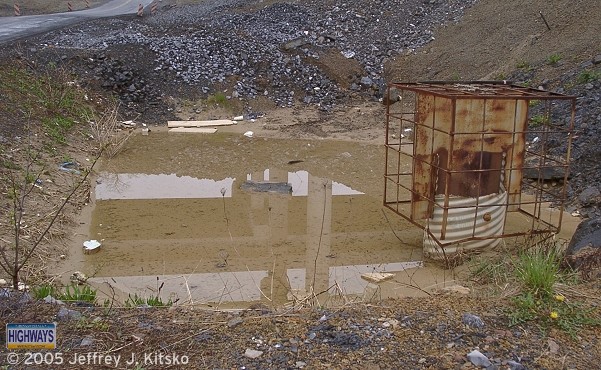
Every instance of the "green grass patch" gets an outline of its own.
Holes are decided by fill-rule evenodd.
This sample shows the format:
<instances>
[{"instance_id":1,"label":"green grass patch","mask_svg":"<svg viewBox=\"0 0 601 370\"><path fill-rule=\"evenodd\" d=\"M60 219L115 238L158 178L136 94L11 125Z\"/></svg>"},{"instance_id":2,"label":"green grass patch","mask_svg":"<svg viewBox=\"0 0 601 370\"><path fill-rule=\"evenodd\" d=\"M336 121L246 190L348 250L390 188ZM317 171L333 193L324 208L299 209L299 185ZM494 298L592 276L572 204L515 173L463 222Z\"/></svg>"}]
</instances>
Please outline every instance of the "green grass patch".
<instances>
[{"instance_id":1,"label":"green grass patch","mask_svg":"<svg viewBox=\"0 0 601 370\"><path fill-rule=\"evenodd\" d=\"M575 338L579 330L587 326L601 326L601 320L594 317L594 308L585 306L578 302L570 302L567 298L560 294L538 297L530 292L524 292L513 299L514 306L509 314L510 320L510 326L520 325L529 322L535 323L545 333L550 327L555 327L567 333Z\"/></svg>"},{"instance_id":2,"label":"green grass patch","mask_svg":"<svg viewBox=\"0 0 601 370\"><path fill-rule=\"evenodd\" d=\"M577 78L577 82L578 84L582 84L592 82L601 79L601 72L597 71L584 71L579 74Z\"/></svg>"},{"instance_id":3,"label":"green grass patch","mask_svg":"<svg viewBox=\"0 0 601 370\"><path fill-rule=\"evenodd\" d=\"M574 274L570 271L564 271L560 269L562 255L554 245L546 245L539 247L533 248L520 254L515 263L514 275L522 290L513 300L513 306L509 313L510 325L517 325L529 322L536 323L544 332L551 327L555 327L575 337L579 329L588 326L596 326L601 325L601 321L593 317L594 308L588 308L578 302L568 300L565 296L554 291L555 284L559 282L573 282Z\"/></svg>"},{"instance_id":4,"label":"green grass patch","mask_svg":"<svg viewBox=\"0 0 601 370\"><path fill-rule=\"evenodd\" d=\"M23 124L32 118L39 118L47 135L58 143L65 143L65 135L77 122L87 122L88 118L92 116L93 106L87 100L85 91L77 83L73 76L60 68L50 67L41 72L34 72L24 64L9 65L0 66L0 89L2 93L0 100L0 108L11 114L24 118Z\"/></svg>"},{"instance_id":5,"label":"green grass patch","mask_svg":"<svg viewBox=\"0 0 601 370\"><path fill-rule=\"evenodd\" d=\"M551 295L553 290L553 285L557 282L560 266L560 260L558 252L555 248L549 248L537 247L524 252L520 254L516 262L516 266L515 273L524 290L532 294L537 297L545 297Z\"/></svg>"},{"instance_id":6,"label":"green grass patch","mask_svg":"<svg viewBox=\"0 0 601 370\"><path fill-rule=\"evenodd\" d=\"M64 293L60 294L58 298L62 301L67 302L82 302L95 303L97 291L89 286L87 285L80 286L80 285L74 283L65 287Z\"/></svg>"},{"instance_id":7,"label":"green grass patch","mask_svg":"<svg viewBox=\"0 0 601 370\"><path fill-rule=\"evenodd\" d=\"M557 65L558 62L562 60L562 56L558 53L553 53L555 54L550 55L547 60L550 65Z\"/></svg>"},{"instance_id":8,"label":"green grass patch","mask_svg":"<svg viewBox=\"0 0 601 370\"><path fill-rule=\"evenodd\" d=\"M528 62L524 61L520 61L517 65L516 67L519 69L526 71L530 71L532 68L530 64Z\"/></svg>"},{"instance_id":9,"label":"green grass patch","mask_svg":"<svg viewBox=\"0 0 601 370\"><path fill-rule=\"evenodd\" d=\"M529 121L531 126L535 127L548 124L549 120L548 116L543 114L538 114L533 116L532 116Z\"/></svg>"},{"instance_id":10,"label":"green grass patch","mask_svg":"<svg viewBox=\"0 0 601 370\"><path fill-rule=\"evenodd\" d=\"M149 297L145 298L135 293L133 296L130 294L125 302L125 307L138 307L147 305L153 307L165 307L172 306L173 302L170 298L167 302L163 302L159 295Z\"/></svg>"},{"instance_id":11,"label":"green grass patch","mask_svg":"<svg viewBox=\"0 0 601 370\"><path fill-rule=\"evenodd\" d=\"M208 105L214 105L218 106L225 107L229 106L229 101L224 93L220 92L207 96L206 103Z\"/></svg>"},{"instance_id":12,"label":"green grass patch","mask_svg":"<svg viewBox=\"0 0 601 370\"><path fill-rule=\"evenodd\" d=\"M57 288L50 284L44 284L37 286L33 287L31 291L35 299L43 299L50 295L50 296L55 297L57 296Z\"/></svg>"}]
</instances>

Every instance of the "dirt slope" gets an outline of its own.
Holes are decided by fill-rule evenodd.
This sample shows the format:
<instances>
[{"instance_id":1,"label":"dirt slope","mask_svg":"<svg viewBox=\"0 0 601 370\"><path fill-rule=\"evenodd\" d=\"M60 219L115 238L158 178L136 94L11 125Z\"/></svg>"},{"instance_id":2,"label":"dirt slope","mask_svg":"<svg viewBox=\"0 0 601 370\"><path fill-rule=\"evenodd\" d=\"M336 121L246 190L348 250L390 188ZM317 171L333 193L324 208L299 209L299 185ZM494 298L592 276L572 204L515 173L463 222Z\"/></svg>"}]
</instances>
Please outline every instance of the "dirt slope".
<instances>
[{"instance_id":1,"label":"dirt slope","mask_svg":"<svg viewBox=\"0 0 601 370\"><path fill-rule=\"evenodd\" d=\"M583 0L577 1L561 0L552 2L540 0L525 2L518 0L510 0L501 2L494 0L481 0L472 7L458 24L452 24L439 28L435 34L435 40L423 49L412 54L395 58L390 64L393 68L392 79L412 81L425 79L430 80L459 79L463 80L484 79L494 79L510 75L522 62L532 66L545 65L552 54L562 55L562 61L558 67L546 67L538 71L537 82L547 79L552 79L566 72L573 65L589 59L601 52L601 2L594 0ZM539 12L541 12L549 25L550 31L546 26Z\"/></svg>"}]
</instances>

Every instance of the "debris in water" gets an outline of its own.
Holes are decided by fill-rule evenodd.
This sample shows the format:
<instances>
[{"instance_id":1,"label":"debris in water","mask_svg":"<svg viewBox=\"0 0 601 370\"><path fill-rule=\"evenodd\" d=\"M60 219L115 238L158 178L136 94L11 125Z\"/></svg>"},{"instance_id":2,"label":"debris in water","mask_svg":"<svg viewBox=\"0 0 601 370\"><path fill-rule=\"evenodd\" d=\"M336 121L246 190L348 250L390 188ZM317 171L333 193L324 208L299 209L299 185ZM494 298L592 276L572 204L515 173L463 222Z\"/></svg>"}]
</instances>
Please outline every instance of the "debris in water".
<instances>
[{"instance_id":1,"label":"debris in water","mask_svg":"<svg viewBox=\"0 0 601 370\"><path fill-rule=\"evenodd\" d=\"M376 273L362 273L361 278L370 282L377 283L392 279L395 275L396 274L390 273L380 273L374 272Z\"/></svg>"},{"instance_id":2,"label":"debris in water","mask_svg":"<svg viewBox=\"0 0 601 370\"><path fill-rule=\"evenodd\" d=\"M88 240L90 241L85 241L83 244L84 251L87 255L88 254L94 253L99 251L101 244L101 243L96 240Z\"/></svg>"},{"instance_id":3,"label":"debris in water","mask_svg":"<svg viewBox=\"0 0 601 370\"><path fill-rule=\"evenodd\" d=\"M292 185L288 183L284 182L264 182L246 181L241 185L240 189L245 191L260 192L267 192L287 194L292 194Z\"/></svg>"}]
</instances>

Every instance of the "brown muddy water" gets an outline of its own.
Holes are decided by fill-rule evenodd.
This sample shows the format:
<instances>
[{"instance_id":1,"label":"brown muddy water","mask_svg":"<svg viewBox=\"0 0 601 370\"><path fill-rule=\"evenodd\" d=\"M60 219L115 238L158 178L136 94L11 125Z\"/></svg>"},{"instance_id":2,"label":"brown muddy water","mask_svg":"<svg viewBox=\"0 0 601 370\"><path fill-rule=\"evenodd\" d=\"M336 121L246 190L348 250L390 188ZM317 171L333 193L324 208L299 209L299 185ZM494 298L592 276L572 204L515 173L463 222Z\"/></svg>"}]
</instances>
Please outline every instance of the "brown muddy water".
<instances>
[{"instance_id":1,"label":"brown muddy water","mask_svg":"<svg viewBox=\"0 0 601 370\"><path fill-rule=\"evenodd\" d=\"M248 138L236 133L194 134L154 132L147 136L134 135L120 155L100 166L90 208L84 213L69 256L57 270L65 277L78 270L90 277L88 281L104 296L125 302L129 296L151 297L159 295L164 303L169 300L214 308L243 308L258 303L273 306L298 303L338 304L351 300L366 300L419 295L454 282L453 273L422 263L422 232L382 207L384 156L383 145L325 140L295 140ZM248 181L292 184L291 191L259 191L243 186ZM377 285L362 278L363 273L392 272L395 277ZM97 239L103 244L98 253L84 254L81 247L83 240Z\"/></svg>"}]
</instances>

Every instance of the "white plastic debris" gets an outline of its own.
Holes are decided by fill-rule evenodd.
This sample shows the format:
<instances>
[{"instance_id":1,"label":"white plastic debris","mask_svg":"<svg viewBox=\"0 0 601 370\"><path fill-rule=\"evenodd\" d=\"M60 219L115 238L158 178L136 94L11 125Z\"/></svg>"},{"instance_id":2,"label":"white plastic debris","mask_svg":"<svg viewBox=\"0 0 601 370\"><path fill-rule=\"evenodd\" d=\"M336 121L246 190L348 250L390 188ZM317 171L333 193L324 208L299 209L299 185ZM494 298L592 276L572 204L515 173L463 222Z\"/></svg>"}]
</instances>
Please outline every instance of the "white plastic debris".
<instances>
[{"instance_id":1,"label":"white plastic debris","mask_svg":"<svg viewBox=\"0 0 601 370\"><path fill-rule=\"evenodd\" d=\"M263 353L263 351L253 350L255 349L249 349L247 348L244 354L245 357L253 359L260 357Z\"/></svg>"},{"instance_id":2,"label":"white plastic debris","mask_svg":"<svg viewBox=\"0 0 601 370\"><path fill-rule=\"evenodd\" d=\"M235 121L242 121L244 118L244 116L242 115L238 116L236 116L232 119Z\"/></svg>"},{"instance_id":3,"label":"white plastic debris","mask_svg":"<svg viewBox=\"0 0 601 370\"><path fill-rule=\"evenodd\" d=\"M254 132L252 131L248 131L243 134L246 137L252 138L254 134Z\"/></svg>"},{"instance_id":4,"label":"white plastic debris","mask_svg":"<svg viewBox=\"0 0 601 370\"><path fill-rule=\"evenodd\" d=\"M96 240L88 240L83 243L84 252L88 254L97 252L101 246L101 243Z\"/></svg>"},{"instance_id":5,"label":"white plastic debris","mask_svg":"<svg viewBox=\"0 0 601 370\"><path fill-rule=\"evenodd\" d=\"M532 141L532 145L533 144L537 143L540 139L539 137L535 137Z\"/></svg>"},{"instance_id":6,"label":"white plastic debris","mask_svg":"<svg viewBox=\"0 0 601 370\"><path fill-rule=\"evenodd\" d=\"M349 59L354 57L355 56L355 52L350 50L346 50L341 52L345 58Z\"/></svg>"}]
</instances>

